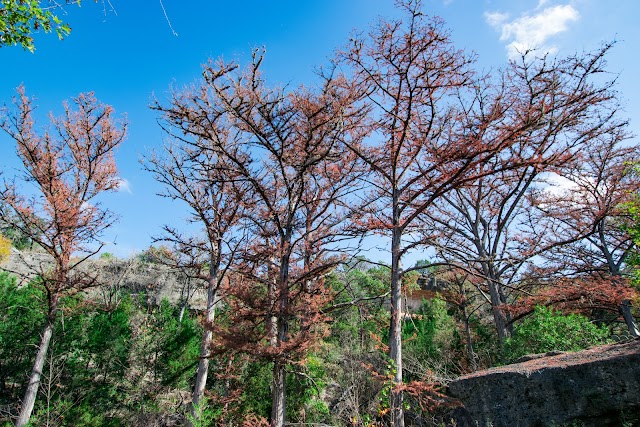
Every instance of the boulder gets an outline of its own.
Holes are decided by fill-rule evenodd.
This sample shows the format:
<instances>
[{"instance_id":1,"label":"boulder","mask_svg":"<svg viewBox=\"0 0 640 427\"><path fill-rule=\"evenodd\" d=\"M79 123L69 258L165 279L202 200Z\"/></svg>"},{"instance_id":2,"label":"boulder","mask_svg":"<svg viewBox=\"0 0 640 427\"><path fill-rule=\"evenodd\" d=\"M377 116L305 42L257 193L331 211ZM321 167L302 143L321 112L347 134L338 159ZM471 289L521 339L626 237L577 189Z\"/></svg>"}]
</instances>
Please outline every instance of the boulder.
<instances>
[{"instance_id":1,"label":"boulder","mask_svg":"<svg viewBox=\"0 0 640 427\"><path fill-rule=\"evenodd\" d=\"M448 394L460 400L463 406L453 411L453 420L458 427L471 426L514 427L575 425L580 426L605 426L640 425L640 339L628 342L596 347L575 353L554 353L534 356L523 362L476 372L459 378L448 385Z\"/></svg>"}]
</instances>

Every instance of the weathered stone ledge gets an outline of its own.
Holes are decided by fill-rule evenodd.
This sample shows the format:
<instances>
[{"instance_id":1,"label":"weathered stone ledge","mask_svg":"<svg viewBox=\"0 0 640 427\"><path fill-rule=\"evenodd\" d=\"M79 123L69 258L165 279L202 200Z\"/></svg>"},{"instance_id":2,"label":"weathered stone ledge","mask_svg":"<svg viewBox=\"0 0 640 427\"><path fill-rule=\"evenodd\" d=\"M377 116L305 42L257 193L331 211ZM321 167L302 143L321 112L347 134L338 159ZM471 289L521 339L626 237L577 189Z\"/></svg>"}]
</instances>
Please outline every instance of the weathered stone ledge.
<instances>
[{"instance_id":1,"label":"weathered stone ledge","mask_svg":"<svg viewBox=\"0 0 640 427\"><path fill-rule=\"evenodd\" d=\"M475 426L514 427L573 425L582 426L608 426L637 425L640 417L640 339L628 342L591 348L580 352L538 356L524 362L490 369L464 376L449 384L448 390L450 395L460 400L464 406L453 413L457 427Z\"/></svg>"}]
</instances>

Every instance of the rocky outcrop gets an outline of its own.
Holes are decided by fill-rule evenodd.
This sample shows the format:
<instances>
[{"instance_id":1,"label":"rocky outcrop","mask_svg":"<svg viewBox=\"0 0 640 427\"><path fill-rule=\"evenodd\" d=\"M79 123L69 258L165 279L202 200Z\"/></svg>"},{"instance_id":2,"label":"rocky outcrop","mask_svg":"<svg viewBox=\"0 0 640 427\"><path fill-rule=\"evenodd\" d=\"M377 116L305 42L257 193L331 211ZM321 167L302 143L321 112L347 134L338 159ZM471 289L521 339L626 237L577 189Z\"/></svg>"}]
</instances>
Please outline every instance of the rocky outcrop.
<instances>
[{"instance_id":1,"label":"rocky outcrop","mask_svg":"<svg viewBox=\"0 0 640 427\"><path fill-rule=\"evenodd\" d=\"M461 401L464 406L454 412L453 417L458 427L467 426L517 427L575 425L582 426L607 426L640 425L640 339L629 342L597 347L579 352L537 356L523 362L478 372L464 376L449 384L448 393Z\"/></svg>"},{"instance_id":2,"label":"rocky outcrop","mask_svg":"<svg viewBox=\"0 0 640 427\"><path fill-rule=\"evenodd\" d=\"M83 264L84 268L97 276L96 286L87 290L88 296L100 298L107 292L123 290L135 295L144 295L148 304L153 305L158 304L161 300L166 299L176 305L188 300L189 307L199 310L206 308L206 291L177 271L160 264L143 262L134 257L126 260L116 258L91 260ZM23 284L34 278L37 271L46 271L54 266L51 257L43 252L33 251L20 252L12 248L11 254L0 266L0 270L8 271L18 278L19 284Z\"/></svg>"}]
</instances>

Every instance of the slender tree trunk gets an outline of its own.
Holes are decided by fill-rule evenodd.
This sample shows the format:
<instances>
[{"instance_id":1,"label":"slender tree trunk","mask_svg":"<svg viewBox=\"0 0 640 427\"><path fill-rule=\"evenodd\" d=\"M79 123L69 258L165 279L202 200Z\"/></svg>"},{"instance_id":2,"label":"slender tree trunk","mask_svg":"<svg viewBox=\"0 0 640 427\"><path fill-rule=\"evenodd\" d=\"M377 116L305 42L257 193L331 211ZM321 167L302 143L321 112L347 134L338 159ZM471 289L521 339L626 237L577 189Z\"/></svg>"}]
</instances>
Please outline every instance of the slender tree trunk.
<instances>
[{"instance_id":1,"label":"slender tree trunk","mask_svg":"<svg viewBox=\"0 0 640 427\"><path fill-rule=\"evenodd\" d=\"M269 340L272 347L276 347L278 340L277 316L273 315L273 311L275 311L277 300L276 292L277 286L277 282L276 278L271 277L273 274L273 266L276 262L275 258L271 258L270 260L268 276L268 303L271 308L272 312L266 320Z\"/></svg>"},{"instance_id":2,"label":"slender tree trunk","mask_svg":"<svg viewBox=\"0 0 640 427\"><path fill-rule=\"evenodd\" d=\"M187 303L186 301L182 301L178 320L180 324L181 323L182 323L184 316L184 315L186 311Z\"/></svg>"},{"instance_id":3,"label":"slender tree trunk","mask_svg":"<svg viewBox=\"0 0 640 427\"><path fill-rule=\"evenodd\" d=\"M225 402L223 406L223 414L225 414L225 425L234 426L230 419L231 415L229 412L229 407L230 403L228 399L225 399ZM224 382L224 398L229 397L231 389L231 378L227 375ZM227 372L231 372L231 368L233 364L233 357L230 357L227 364Z\"/></svg>"},{"instance_id":4,"label":"slender tree trunk","mask_svg":"<svg viewBox=\"0 0 640 427\"><path fill-rule=\"evenodd\" d=\"M284 427L286 418L286 365L280 361L276 361L275 360L273 370L272 400L271 423L271 427Z\"/></svg>"},{"instance_id":5,"label":"slender tree trunk","mask_svg":"<svg viewBox=\"0 0 640 427\"><path fill-rule=\"evenodd\" d=\"M197 408L204 393L208 376L209 364L209 350L212 339L212 332L210 327L213 323L215 319L215 308L217 293L217 287L218 279L216 270L212 270L210 274L207 292L207 304L204 330L200 350L200 357L198 365L196 379L192 396L191 413L194 421L198 419L198 413ZM187 423L188 427L193 427L192 420Z\"/></svg>"},{"instance_id":6,"label":"slender tree trunk","mask_svg":"<svg viewBox=\"0 0 640 427\"><path fill-rule=\"evenodd\" d=\"M284 427L286 420L286 363L277 358L274 362L272 381L272 398L271 427ZM290 254L287 253L281 257L278 284L279 295L277 295L278 301L277 314L277 337L276 346L286 342L288 338L288 323L287 312L289 301L289 295L288 282L290 259ZM285 239L286 243L285 247L288 252L290 243L289 239Z\"/></svg>"},{"instance_id":7,"label":"slender tree trunk","mask_svg":"<svg viewBox=\"0 0 640 427\"><path fill-rule=\"evenodd\" d=\"M191 282L190 278L185 276L185 282L181 289L180 304L179 323L182 323L184 316L185 312L186 312L189 305L189 298L191 291Z\"/></svg>"},{"instance_id":8,"label":"slender tree trunk","mask_svg":"<svg viewBox=\"0 0 640 427\"><path fill-rule=\"evenodd\" d=\"M634 338L640 337L640 331L637 323L631 311L631 300L623 300L618 308L628 328L630 335ZM621 275L618 266L613 261L609 253L604 253L607 257L610 273L612 274L614 286L623 285ZM602 238L603 242L604 238Z\"/></svg>"},{"instance_id":9,"label":"slender tree trunk","mask_svg":"<svg viewBox=\"0 0 640 427\"><path fill-rule=\"evenodd\" d=\"M53 329L57 312L57 300L54 300L51 305L44 330L42 334L41 340L25 394L23 400L21 410L18 419L16 423L16 427L24 427L30 420L41 381L42 372L47 355L53 332Z\"/></svg>"},{"instance_id":10,"label":"slender tree trunk","mask_svg":"<svg viewBox=\"0 0 640 427\"><path fill-rule=\"evenodd\" d=\"M465 335L467 351L467 356L470 364L473 371L477 371L477 366L476 355L473 348L473 344L470 325L470 316L467 311L467 304L466 293L464 287L464 282L460 281L458 286L459 292L462 296L463 303L461 305L462 317L463 315L465 330Z\"/></svg>"},{"instance_id":11,"label":"slender tree trunk","mask_svg":"<svg viewBox=\"0 0 640 427\"><path fill-rule=\"evenodd\" d=\"M619 310L623 317L628 328L629 332L632 337L636 338L640 336L640 331L638 327L637 323L634 317L631 312L631 302L628 300L624 300L619 307Z\"/></svg>"},{"instance_id":12,"label":"slender tree trunk","mask_svg":"<svg viewBox=\"0 0 640 427\"><path fill-rule=\"evenodd\" d=\"M472 371L477 371L477 366L476 355L473 348L473 344L472 339L469 319L466 314L466 308L463 314L464 315L465 333L467 352L467 356L471 366Z\"/></svg>"},{"instance_id":13,"label":"slender tree trunk","mask_svg":"<svg viewBox=\"0 0 640 427\"><path fill-rule=\"evenodd\" d=\"M503 314L506 325L506 331L508 337L512 336L514 331L511 314L509 312L505 312L501 310L502 314ZM497 283L498 291L499 296L502 307L507 304L507 297L504 292L504 288L496 278L492 279Z\"/></svg>"},{"instance_id":14,"label":"slender tree trunk","mask_svg":"<svg viewBox=\"0 0 640 427\"><path fill-rule=\"evenodd\" d=\"M501 308L502 304L498 287L498 285L494 280L489 280L488 283L489 290L492 308L492 312L497 333L499 344L501 347L510 334L507 326L507 320L505 315Z\"/></svg>"},{"instance_id":15,"label":"slender tree trunk","mask_svg":"<svg viewBox=\"0 0 640 427\"><path fill-rule=\"evenodd\" d=\"M403 393L396 387L402 384L403 380L402 349L402 301L401 288L402 284L401 275L401 229L396 226L392 232L392 248L391 283L391 315L389 339L389 345L390 357L395 369L393 380L393 387L391 391L391 399L390 403L391 415L391 427L404 427Z\"/></svg>"}]
</instances>

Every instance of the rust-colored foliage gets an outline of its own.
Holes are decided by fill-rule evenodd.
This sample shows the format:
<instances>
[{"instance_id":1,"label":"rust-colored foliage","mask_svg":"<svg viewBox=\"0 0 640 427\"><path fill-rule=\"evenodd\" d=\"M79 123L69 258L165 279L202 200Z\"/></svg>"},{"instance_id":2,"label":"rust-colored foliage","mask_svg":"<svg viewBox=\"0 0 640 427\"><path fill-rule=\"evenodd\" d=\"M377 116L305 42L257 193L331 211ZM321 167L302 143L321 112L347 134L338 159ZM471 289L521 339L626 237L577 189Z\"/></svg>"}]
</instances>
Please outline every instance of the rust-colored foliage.
<instances>
[{"instance_id":1,"label":"rust-colored foliage","mask_svg":"<svg viewBox=\"0 0 640 427\"><path fill-rule=\"evenodd\" d=\"M408 383L400 385L403 391L414 398L418 403L422 411L429 413L434 413L445 408L454 408L462 405L462 403L444 393L444 385L436 382L424 381L412 381Z\"/></svg>"},{"instance_id":2,"label":"rust-colored foliage","mask_svg":"<svg viewBox=\"0 0 640 427\"><path fill-rule=\"evenodd\" d=\"M46 322L17 423L21 427L29 422L40 383L40 377L53 331L61 297L72 294L95 284L95 277L76 267L101 249L100 234L115 221L110 212L102 208L96 198L99 194L117 190L119 184L114 157L115 150L125 137L126 123L115 120L113 108L98 102L93 93L81 94L70 104L64 102L64 114L58 118L51 116L51 129L38 133L35 128L33 100L26 96L24 88L20 86L16 100L17 112L3 111L6 115L0 125L16 142L18 156L24 167L22 181L32 183L38 193L30 198L21 193L22 189L16 181L4 181L1 192L0 216L5 223L16 229L44 250L53 260L53 269L46 268L41 265L29 265L43 287L47 298ZM72 260L72 256L78 256L78 260Z\"/></svg>"},{"instance_id":3,"label":"rust-colored foliage","mask_svg":"<svg viewBox=\"0 0 640 427\"><path fill-rule=\"evenodd\" d=\"M563 179L563 186L554 185L549 189L539 190L530 195L531 203L536 209L532 219L537 225L535 239L552 244L556 243L564 236L570 236L572 240L543 253L547 262L546 273L550 275L571 276L591 275L595 272L617 276L623 273L625 263L633 247L633 240L624 227L630 218L625 206L640 190L640 182L633 174L632 165L637 163L640 158L640 152L637 146L625 146L624 142L629 136L623 128L605 138L594 141L588 149L582 150L576 158L557 171L557 175Z\"/></svg>"},{"instance_id":4,"label":"rust-colored foliage","mask_svg":"<svg viewBox=\"0 0 640 427\"><path fill-rule=\"evenodd\" d=\"M361 229L391 236L391 319L389 343L390 355L396 369L394 381L399 386L402 382L401 307L402 273L401 261L404 254L415 245L405 237L416 230L416 218L439 197L468 179L467 171L475 164L487 161L494 156L495 148L490 144L485 146L482 140L461 140L455 137L460 120L448 102L454 100L459 89L468 85L473 75L470 68L471 58L455 49L441 19L427 17L421 12L421 1L404 1L397 4L406 13L402 21L381 20L367 37L355 36L345 50L339 53L339 60L350 72L352 87L363 96L362 103L370 110L368 123L372 138L365 143L350 143L346 145L369 167L370 201L358 219ZM396 388L391 394L391 423L396 426L404 426L402 391Z\"/></svg>"},{"instance_id":5,"label":"rust-colored foliage","mask_svg":"<svg viewBox=\"0 0 640 427\"><path fill-rule=\"evenodd\" d=\"M520 208L528 187L545 168L557 168L572 158L576 151L617 126L611 115L616 108L612 83L593 84L593 76L602 74L607 46L597 53L556 60L549 58L533 59L531 53L525 55L520 63L513 63L496 77L476 75L471 68L472 58L454 47L441 19L425 17L419 0L398 1L405 13L404 20L381 20L367 37L356 35L339 56L367 107L371 138L362 144L346 144L369 167L370 203L358 219L362 229L390 237L391 301L390 355L396 367L396 383L402 383L401 297L403 269L401 263L404 253L427 243L436 243L445 259L463 268L471 264L470 272L485 278L490 288L490 304L494 307L499 330L504 330L508 323L500 309L506 298L500 281L521 268L532 253L514 253L521 249L519 239L509 227L516 216L524 211ZM392 425L403 426L402 396L392 395Z\"/></svg>"},{"instance_id":6,"label":"rust-colored foliage","mask_svg":"<svg viewBox=\"0 0 640 427\"><path fill-rule=\"evenodd\" d=\"M504 307L516 320L533 312L536 305L550 306L566 312L582 312L587 314L594 310L604 310L617 313L622 302L626 300L635 300L638 296L638 292L630 284L628 279L619 277L604 277L595 275L589 278L573 279L569 278L560 280L536 290L535 294L523 297L517 300L513 305Z\"/></svg>"},{"instance_id":7,"label":"rust-colored foliage","mask_svg":"<svg viewBox=\"0 0 640 427\"><path fill-rule=\"evenodd\" d=\"M425 239L437 248L440 258L449 263L457 265L484 280L500 343L509 335L508 313L500 308L519 294L520 283L533 259L575 239L578 231L565 229L563 233L544 227L546 221L531 221L532 194L542 188L550 172L557 172L571 165L580 165L585 157L596 155L601 151L599 140L623 138L627 124L617 118L616 111L618 107L612 81L596 82L604 69L606 55L612 45L606 45L595 52L564 58L534 57L535 52L525 52L519 61L512 62L495 77L486 79L477 87L471 108L464 110L464 120L474 132L484 138L513 138L513 147L496 158L502 164L511 163L514 167L487 178L481 177L457 189L439 200L423 217ZM493 163L477 165L478 172L496 167ZM551 203L553 210L558 208L558 200Z\"/></svg>"},{"instance_id":8,"label":"rust-colored foliage","mask_svg":"<svg viewBox=\"0 0 640 427\"><path fill-rule=\"evenodd\" d=\"M406 393L416 402L422 411L432 414L438 413L440 411L461 406L462 403L456 399L446 395L444 390L446 386L441 381L431 378L434 374L430 371L427 371L422 379L400 384L395 384L394 376L393 372L382 374L376 371L372 365L364 364L363 368L371 373L372 377L380 384L382 389L389 388L396 392ZM386 402L381 402L377 412L380 417L388 417L392 409Z\"/></svg>"},{"instance_id":9,"label":"rust-colored foliage","mask_svg":"<svg viewBox=\"0 0 640 427\"><path fill-rule=\"evenodd\" d=\"M181 132L173 133L174 125L178 126L198 115L207 116L206 106L198 99L198 95L206 94L206 90L187 89L182 92L173 92L171 103L167 107L156 103L153 108L162 114L164 130L171 136L171 142L166 144L162 154L154 153L144 160L144 165L165 188L161 196L181 201L188 206L190 213L189 222L197 224L203 232L197 236L187 236L168 224L164 228L165 234L155 241L169 242L174 248L174 256L164 257L165 262L182 271L191 279L207 285L207 307L200 356L192 400L194 409L205 391L209 367L209 350L212 340L211 328L214 322L216 306L221 299L220 288L239 248L244 242L243 236L238 234L238 228L247 209L251 208L251 189L234 170L233 165L228 163L228 158L218 153L217 143L229 147L233 142L221 128L195 121ZM197 411L192 411L193 418L197 417Z\"/></svg>"},{"instance_id":10,"label":"rust-colored foliage","mask_svg":"<svg viewBox=\"0 0 640 427\"><path fill-rule=\"evenodd\" d=\"M402 259L407 252L434 239L437 230L426 229L422 217L456 190L485 181L498 180L514 169L534 168L551 158L560 161L564 154L560 147L549 148L562 129L562 122L580 128L581 113L594 99L576 100L583 94L570 92L571 86L562 87L565 69L555 69L552 63L538 67L514 66L496 80L477 75L472 69L472 57L455 48L441 19L427 17L421 12L421 1L400 1L399 5L406 14L401 21L382 20L367 37L356 36L338 57L352 76L352 84L363 97L362 103L370 109L369 120L371 138L362 144L347 145L369 167L370 203L359 218L362 229L391 237L391 301L390 354L396 368L396 384L402 383L401 307ZM392 396L392 424L403 426L402 397L398 392ZM556 89L558 83L566 93L563 99Z\"/></svg>"},{"instance_id":11,"label":"rust-colored foliage","mask_svg":"<svg viewBox=\"0 0 640 427\"><path fill-rule=\"evenodd\" d=\"M19 87L19 95L15 101L19 110L15 113L9 112L0 125L17 142L17 153L24 166L24 181L33 183L39 192L38 196L28 197L20 193L18 185L15 181L5 181L2 191L3 209L0 213L5 221L18 229L44 249L55 261L54 271L35 271L45 279L47 290L52 296L60 293L79 289L91 283L91 279L79 273L72 280L68 275L76 264L70 263L73 254L98 252L88 245L96 242L101 233L114 222L114 217L94 200L100 193L117 190L119 183L113 154L125 135L126 124L115 119L112 107L99 103L92 93L82 94L73 100L74 110L68 103L64 103L64 115L59 118L51 117L52 129L39 134L34 127L33 110L33 101L26 96L24 88Z\"/></svg>"},{"instance_id":12,"label":"rust-colored foliage","mask_svg":"<svg viewBox=\"0 0 640 427\"><path fill-rule=\"evenodd\" d=\"M535 245L547 245L550 249L541 253L546 262L541 268L536 269L535 273L552 281L558 278L577 278L586 287L596 286L591 293L588 289L583 292L598 294L602 292L615 296L627 282L626 264L634 248L634 242L625 225L631 220L626 206L640 190L640 183L633 174L632 165L637 163L640 156L639 147L623 144L629 136L624 125L614 131L595 140L589 148L582 151L574 160L557 170L557 174L564 180L564 187L541 190L531 194L531 205L535 207L531 220L534 233L531 239L536 241ZM618 301L619 309L632 336L640 336L640 330L631 310L631 298ZM602 287L610 284L608 292Z\"/></svg>"},{"instance_id":13,"label":"rust-colored foliage","mask_svg":"<svg viewBox=\"0 0 640 427\"><path fill-rule=\"evenodd\" d=\"M361 139L363 134L358 125L363 113L352 106L356 96L340 76L326 78L317 90L301 88L289 92L266 86L260 70L264 52L255 51L252 64L243 72L236 65L222 62L206 64L203 73L205 81L201 87L174 94L171 107L156 106L177 131L174 136L189 140L190 149L220 160L214 172L229 179L229 192L235 192L235 204L243 206L241 218L233 229L242 242L234 251L234 257L222 286L222 294L230 308L229 326L212 325L215 339L211 350L245 352L274 362L274 372L272 424L280 426L284 423L284 377L286 364L299 362L304 355L325 332L327 316L322 309L330 299L330 290L326 288L324 278L342 259L338 252L343 223L350 210L343 196L358 189L352 184L359 168L356 156L343 147L346 142Z\"/></svg>"},{"instance_id":14,"label":"rust-colored foliage","mask_svg":"<svg viewBox=\"0 0 640 427\"><path fill-rule=\"evenodd\" d=\"M242 427L268 427L271 425L268 420L263 417L255 415L256 414L250 414L245 417L242 424Z\"/></svg>"}]
</instances>

